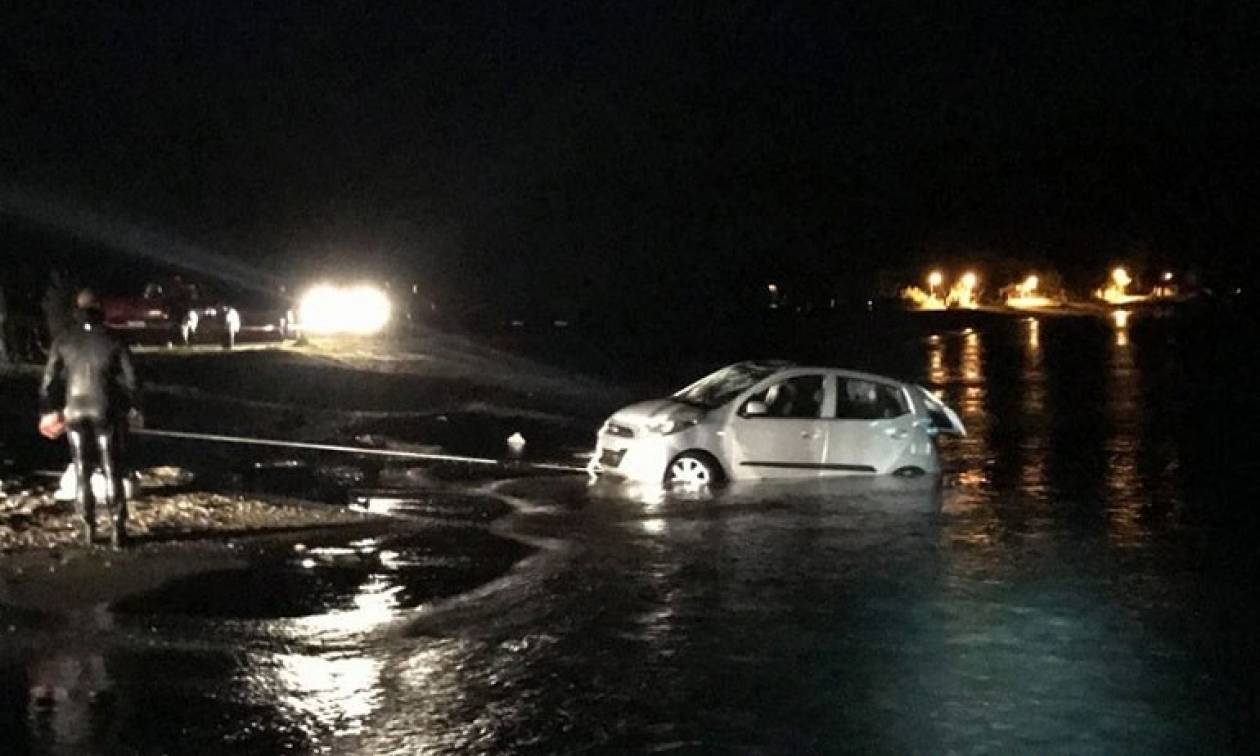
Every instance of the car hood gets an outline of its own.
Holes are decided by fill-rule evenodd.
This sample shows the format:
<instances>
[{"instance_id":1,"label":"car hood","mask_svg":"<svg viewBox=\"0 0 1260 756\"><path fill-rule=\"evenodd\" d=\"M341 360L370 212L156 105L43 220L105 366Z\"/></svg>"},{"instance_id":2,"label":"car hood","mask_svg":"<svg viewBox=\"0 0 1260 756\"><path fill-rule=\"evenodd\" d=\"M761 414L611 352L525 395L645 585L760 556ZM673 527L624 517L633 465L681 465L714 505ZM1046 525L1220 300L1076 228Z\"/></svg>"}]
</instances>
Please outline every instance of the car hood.
<instances>
[{"instance_id":1,"label":"car hood","mask_svg":"<svg viewBox=\"0 0 1260 756\"><path fill-rule=\"evenodd\" d=\"M616 412L610 419L619 423L632 426L641 426L668 419L677 419L681 420L698 419L706 413L703 409L667 398L646 401L627 406Z\"/></svg>"}]
</instances>

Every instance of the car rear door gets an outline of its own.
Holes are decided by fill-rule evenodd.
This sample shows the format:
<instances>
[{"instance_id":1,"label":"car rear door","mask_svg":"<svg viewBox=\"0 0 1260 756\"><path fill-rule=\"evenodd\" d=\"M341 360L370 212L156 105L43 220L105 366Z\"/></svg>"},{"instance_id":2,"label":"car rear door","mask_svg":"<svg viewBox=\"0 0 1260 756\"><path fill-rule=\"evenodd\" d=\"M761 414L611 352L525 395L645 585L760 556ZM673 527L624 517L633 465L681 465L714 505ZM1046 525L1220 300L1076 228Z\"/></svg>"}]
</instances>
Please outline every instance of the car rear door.
<instances>
[{"instance_id":1,"label":"car rear door","mask_svg":"<svg viewBox=\"0 0 1260 756\"><path fill-rule=\"evenodd\" d=\"M913 440L915 415L909 398L899 384L877 380L872 377L837 374L835 378L835 406L828 423L826 470L834 474L886 473Z\"/></svg>"},{"instance_id":2,"label":"car rear door","mask_svg":"<svg viewBox=\"0 0 1260 756\"><path fill-rule=\"evenodd\" d=\"M822 417L823 409L830 402L827 395L828 385L823 372L809 372L774 378L741 400L726 429L728 457L734 477L809 477L818 475L824 460L827 438L827 423Z\"/></svg>"}]
</instances>

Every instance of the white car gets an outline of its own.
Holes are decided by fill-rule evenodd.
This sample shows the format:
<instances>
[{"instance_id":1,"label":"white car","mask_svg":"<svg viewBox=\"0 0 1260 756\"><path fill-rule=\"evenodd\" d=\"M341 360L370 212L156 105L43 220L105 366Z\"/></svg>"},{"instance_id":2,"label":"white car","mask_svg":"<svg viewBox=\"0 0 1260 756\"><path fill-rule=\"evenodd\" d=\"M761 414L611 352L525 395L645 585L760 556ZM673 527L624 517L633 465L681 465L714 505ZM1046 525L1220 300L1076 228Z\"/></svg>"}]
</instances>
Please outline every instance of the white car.
<instances>
[{"instance_id":1,"label":"white car","mask_svg":"<svg viewBox=\"0 0 1260 756\"><path fill-rule=\"evenodd\" d=\"M589 468L593 474L610 474L641 482L699 485L728 480L873 474L923 475L940 473L937 434L966 434L958 415L923 387L889 378L834 368L799 367L785 362L739 362L718 370L667 398L634 404L615 413L601 426Z\"/></svg>"}]
</instances>

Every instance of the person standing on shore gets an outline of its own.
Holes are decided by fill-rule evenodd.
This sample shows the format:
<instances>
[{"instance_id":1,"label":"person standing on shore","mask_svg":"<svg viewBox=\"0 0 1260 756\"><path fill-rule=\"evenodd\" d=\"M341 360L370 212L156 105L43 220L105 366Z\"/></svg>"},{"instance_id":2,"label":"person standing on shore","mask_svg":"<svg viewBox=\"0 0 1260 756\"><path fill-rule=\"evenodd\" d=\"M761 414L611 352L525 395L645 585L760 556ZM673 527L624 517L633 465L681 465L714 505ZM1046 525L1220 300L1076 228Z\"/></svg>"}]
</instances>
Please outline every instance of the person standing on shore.
<instances>
[{"instance_id":1,"label":"person standing on shore","mask_svg":"<svg viewBox=\"0 0 1260 756\"><path fill-rule=\"evenodd\" d=\"M128 347L105 330L104 319L98 300L90 290L83 290L77 296L73 325L53 342L40 388L41 432L53 437L62 422L69 440L77 480L76 511L80 518L84 545L91 547L95 536L95 502L91 484L93 470L98 463L105 479L105 501L114 517L111 539L114 548L125 546L127 509L122 480L123 475L122 442L129 420L139 424L138 384Z\"/></svg>"}]
</instances>

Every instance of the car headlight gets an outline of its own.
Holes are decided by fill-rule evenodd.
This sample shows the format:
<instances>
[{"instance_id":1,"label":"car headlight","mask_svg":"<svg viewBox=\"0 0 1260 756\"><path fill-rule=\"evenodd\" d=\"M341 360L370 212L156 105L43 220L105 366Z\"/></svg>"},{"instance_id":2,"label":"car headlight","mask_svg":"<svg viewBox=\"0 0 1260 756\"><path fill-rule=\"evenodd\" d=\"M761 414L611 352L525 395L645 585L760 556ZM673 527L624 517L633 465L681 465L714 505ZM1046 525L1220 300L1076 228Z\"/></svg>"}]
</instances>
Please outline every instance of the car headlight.
<instances>
[{"instance_id":1,"label":"car headlight","mask_svg":"<svg viewBox=\"0 0 1260 756\"><path fill-rule=\"evenodd\" d=\"M343 333L363 335L372 335L384 329L391 317L391 302L384 292L369 286L344 287L321 284L305 292L300 301L298 309L298 320L303 331L320 334L332 334Z\"/></svg>"},{"instance_id":2,"label":"car headlight","mask_svg":"<svg viewBox=\"0 0 1260 756\"><path fill-rule=\"evenodd\" d=\"M697 419L666 419L668 420L659 421L648 424L645 429L649 433L660 435L668 435L676 433L696 425L698 421Z\"/></svg>"}]
</instances>

